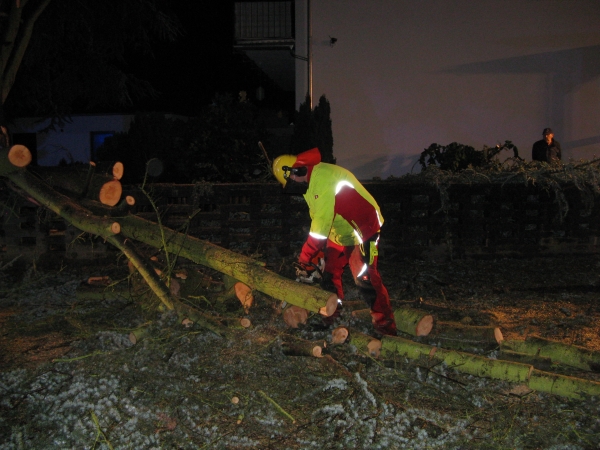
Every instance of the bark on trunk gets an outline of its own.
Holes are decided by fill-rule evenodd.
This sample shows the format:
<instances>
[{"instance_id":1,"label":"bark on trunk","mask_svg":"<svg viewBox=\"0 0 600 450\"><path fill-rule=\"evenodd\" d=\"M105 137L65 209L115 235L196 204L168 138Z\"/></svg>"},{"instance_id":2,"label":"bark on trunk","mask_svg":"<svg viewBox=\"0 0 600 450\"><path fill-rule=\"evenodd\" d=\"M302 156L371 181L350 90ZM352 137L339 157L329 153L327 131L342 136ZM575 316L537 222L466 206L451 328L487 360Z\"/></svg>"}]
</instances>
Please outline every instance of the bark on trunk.
<instances>
[{"instance_id":1,"label":"bark on trunk","mask_svg":"<svg viewBox=\"0 0 600 450\"><path fill-rule=\"evenodd\" d=\"M396 323L396 326L398 330L413 336L427 336L432 330L434 321L433 316L426 312L412 308L405 307L394 310L394 315Z\"/></svg>"},{"instance_id":2,"label":"bark on trunk","mask_svg":"<svg viewBox=\"0 0 600 450\"><path fill-rule=\"evenodd\" d=\"M402 307L393 311L397 329L402 332L414 336L427 336L430 332L433 326L434 321L433 316L424 311L422 311L408 307ZM361 321L371 323L372 321L371 313L370 309L360 309L352 311L351 315Z\"/></svg>"},{"instance_id":3,"label":"bark on trunk","mask_svg":"<svg viewBox=\"0 0 600 450\"><path fill-rule=\"evenodd\" d=\"M323 351L326 346L325 341L321 340L315 342L298 339L286 338L281 347L284 355L291 356L308 356L320 358L323 356Z\"/></svg>"},{"instance_id":4,"label":"bark on trunk","mask_svg":"<svg viewBox=\"0 0 600 450\"><path fill-rule=\"evenodd\" d=\"M163 226L164 240L159 227L154 223L136 216L130 215L121 219L121 233L127 237L160 248L164 245L169 252L180 256L228 275L246 284L252 288L280 300L326 316L332 315L337 307L337 295L323 290L315 286L298 283L293 280L285 278L264 268L260 262L191 236L186 236Z\"/></svg>"},{"instance_id":5,"label":"bark on trunk","mask_svg":"<svg viewBox=\"0 0 600 450\"><path fill-rule=\"evenodd\" d=\"M561 342L550 340L535 336L531 336L524 340L517 340L503 341L501 345L501 350L509 350L534 356L548 358L554 363L558 363L588 371L596 372L600 372L600 352L596 352L579 346L565 344Z\"/></svg>"},{"instance_id":6,"label":"bark on trunk","mask_svg":"<svg viewBox=\"0 0 600 450\"><path fill-rule=\"evenodd\" d=\"M422 340L429 344L436 344L442 347L447 348L466 350L476 348L481 348L485 349L496 348L503 340L503 336L501 331L498 327L490 326L469 326L454 322L436 322L432 332Z\"/></svg>"},{"instance_id":7,"label":"bark on trunk","mask_svg":"<svg viewBox=\"0 0 600 450\"><path fill-rule=\"evenodd\" d=\"M551 359L546 357L541 357L512 351L508 350L503 350L498 354L498 359L510 361L519 363L532 365L536 369L544 371L548 371L552 370L553 366Z\"/></svg>"},{"instance_id":8,"label":"bark on trunk","mask_svg":"<svg viewBox=\"0 0 600 450\"><path fill-rule=\"evenodd\" d=\"M535 369L532 365L500 360L495 360L485 357L452 350L441 349L424 344L417 343L400 337L382 336L382 358L393 358L399 355L412 359L417 360L423 357L445 362L448 366L460 372L482 377L497 379L512 382L526 384L530 389L573 398L581 398L585 395L595 396L600 395L600 383L593 381L546 372Z\"/></svg>"},{"instance_id":9,"label":"bark on trunk","mask_svg":"<svg viewBox=\"0 0 600 450\"><path fill-rule=\"evenodd\" d=\"M353 329L348 329L349 340L347 340L350 344L356 347L359 352L366 354L372 357L379 358L382 346L382 341L371 336L358 331Z\"/></svg>"}]
</instances>

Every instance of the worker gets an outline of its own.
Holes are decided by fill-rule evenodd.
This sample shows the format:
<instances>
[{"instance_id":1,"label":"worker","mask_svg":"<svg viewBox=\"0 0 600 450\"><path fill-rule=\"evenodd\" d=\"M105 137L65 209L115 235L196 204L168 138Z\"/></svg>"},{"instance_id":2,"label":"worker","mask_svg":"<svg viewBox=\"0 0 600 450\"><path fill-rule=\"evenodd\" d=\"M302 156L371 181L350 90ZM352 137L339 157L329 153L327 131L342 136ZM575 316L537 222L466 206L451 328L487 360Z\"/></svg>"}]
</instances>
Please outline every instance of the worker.
<instances>
[{"instance_id":1,"label":"worker","mask_svg":"<svg viewBox=\"0 0 600 450\"><path fill-rule=\"evenodd\" d=\"M376 332L381 335L396 335L396 326L388 292L382 281L378 268L378 245L383 218L378 205L375 200L350 171L337 165L321 162L321 154L317 147L296 155L280 155L273 163L273 173L284 188L284 192L295 194L303 194L308 206L311 219L310 232L301 250L297 265L306 271L311 271L311 260L322 250L325 255L325 264L323 272L322 288L337 293L339 304L335 316L339 315L344 294L342 283L342 275L345 267L349 266L361 297L371 309L372 322Z\"/></svg>"}]
</instances>

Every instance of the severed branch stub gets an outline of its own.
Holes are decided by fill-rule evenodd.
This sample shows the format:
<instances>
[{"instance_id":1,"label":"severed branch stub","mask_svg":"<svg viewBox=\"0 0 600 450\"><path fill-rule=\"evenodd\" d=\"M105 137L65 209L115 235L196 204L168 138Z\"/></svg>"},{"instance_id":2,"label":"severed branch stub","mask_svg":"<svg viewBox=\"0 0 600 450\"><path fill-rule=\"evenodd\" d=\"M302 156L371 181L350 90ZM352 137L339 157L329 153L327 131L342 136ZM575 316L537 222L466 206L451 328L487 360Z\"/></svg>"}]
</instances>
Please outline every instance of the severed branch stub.
<instances>
[{"instance_id":1,"label":"severed branch stub","mask_svg":"<svg viewBox=\"0 0 600 450\"><path fill-rule=\"evenodd\" d=\"M341 344L345 343L349 335L349 330L345 327L336 327L332 332L331 343L334 344Z\"/></svg>"},{"instance_id":2,"label":"severed branch stub","mask_svg":"<svg viewBox=\"0 0 600 450\"><path fill-rule=\"evenodd\" d=\"M225 301L231 298L235 298L239 300L246 314L248 314L249 310L252 306L254 301L254 296L252 290L248 285L233 278L225 274L223 277L226 292L219 296L219 301Z\"/></svg>"},{"instance_id":3,"label":"severed branch stub","mask_svg":"<svg viewBox=\"0 0 600 450\"><path fill-rule=\"evenodd\" d=\"M32 160L32 156L30 150L26 146L22 145L13 145L8 152L8 159L10 163L16 167L22 168L28 166Z\"/></svg>"}]
</instances>

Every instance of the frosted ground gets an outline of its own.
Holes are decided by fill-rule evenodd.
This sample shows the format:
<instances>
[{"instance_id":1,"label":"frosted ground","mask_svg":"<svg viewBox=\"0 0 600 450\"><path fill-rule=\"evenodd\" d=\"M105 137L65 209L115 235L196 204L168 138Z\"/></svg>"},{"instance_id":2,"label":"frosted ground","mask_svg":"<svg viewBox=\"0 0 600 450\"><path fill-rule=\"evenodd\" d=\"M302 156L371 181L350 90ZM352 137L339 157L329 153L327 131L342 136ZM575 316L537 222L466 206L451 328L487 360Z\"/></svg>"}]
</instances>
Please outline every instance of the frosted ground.
<instances>
[{"instance_id":1,"label":"frosted ground","mask_svg":"<svg viewBox=\"0 0 600 450\"><path fill-rule=\"evenodd\" d=\"M251 317L253 328L231 330L226 338L196 326L184 328L173 313L149 313L129 298L81 299L75 294L82 281L91 276L105 276L108 267L50 268L24 267L19 276L4 270L1 280L0 317L0 449L472 449L581 449L598 448L600 441L600 403L595 399L573 400L525 390L509 383L464 375L445 366L424 361L384 361L371 358L350 345L328 346L327 357L290 356L283 344L291 337L326 342L330 335L315 317L299 330L288 329L277 312L280 302L258 293ZM577 343L598 350L598 257L573 257L569 259L431 262L382 260L382 273L396 303L421 299L446 308L477 323L494 311L506 336L530 330L555 339L578 339ZM134 346L128 337L131 330L144 323L149 332ZM368 333L372 331L345 313L341 321ZM555 262L565 269L559 276L544 276ZM540 316L532 318L530 312L540 309ZM113 279L121 274L121 268L114 269Z\"/></svg>"}]
</instances>

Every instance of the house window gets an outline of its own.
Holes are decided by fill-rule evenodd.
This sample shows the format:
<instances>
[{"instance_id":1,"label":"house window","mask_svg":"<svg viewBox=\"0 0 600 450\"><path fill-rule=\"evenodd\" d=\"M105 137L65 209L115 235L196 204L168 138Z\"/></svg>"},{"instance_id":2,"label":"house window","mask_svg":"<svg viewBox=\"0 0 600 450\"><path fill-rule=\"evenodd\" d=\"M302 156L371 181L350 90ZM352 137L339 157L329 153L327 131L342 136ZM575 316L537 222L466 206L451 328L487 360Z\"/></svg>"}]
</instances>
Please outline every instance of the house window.
<instances>
[{"instance_id":1,"label":"house window","mask_svg":"<svg viewBox=\"0 0 600 450\"><path fill-rule=\"evenodd\" d=\"M266 1L262 2L235 2L235 36L237 40L276 39L288 39L293 38L293 1Z\"/></svg>"},{"instance_id":2,"label":"house window","mask_svg":"<svg viewBox=\"0 0 600 450\"><path fill-rule=\"evenodd\" d=\"M94 131L90 132L91 146L90 144L91 154L91 159L96 161L97 157L97 149L103 145L106 138L114 136L115 133L111 131Z\"/></svg>"}]
</instances>

